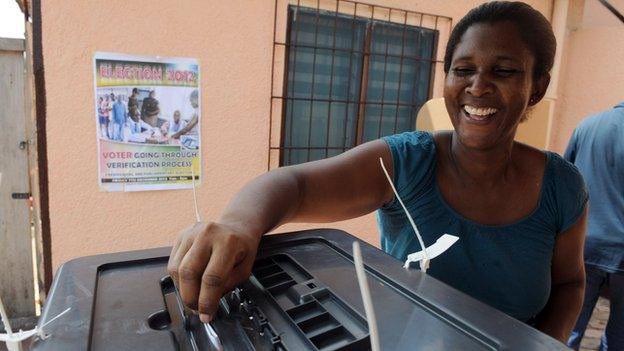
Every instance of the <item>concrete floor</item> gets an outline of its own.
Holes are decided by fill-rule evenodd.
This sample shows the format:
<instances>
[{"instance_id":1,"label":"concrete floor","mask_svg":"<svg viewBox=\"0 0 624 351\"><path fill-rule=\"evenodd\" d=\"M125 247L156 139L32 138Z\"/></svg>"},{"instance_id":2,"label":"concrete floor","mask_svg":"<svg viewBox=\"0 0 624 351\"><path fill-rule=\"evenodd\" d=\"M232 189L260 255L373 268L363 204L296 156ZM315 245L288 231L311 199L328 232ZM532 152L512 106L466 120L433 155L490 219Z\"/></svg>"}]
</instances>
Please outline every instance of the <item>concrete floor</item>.
<instances>
[{"instance_id":1,"label":"concrete floor","mask_svg":"<svg viewBox=\"0 0 624 351\"><path fill-rule=\"evenodd\" d=\"M609 315L609 302L607 299L600 297L593 312L593 313L581 344L581 351L591 351L598 350L600 345L600 339L604 331Z\"/></svg>"}]
</instances>

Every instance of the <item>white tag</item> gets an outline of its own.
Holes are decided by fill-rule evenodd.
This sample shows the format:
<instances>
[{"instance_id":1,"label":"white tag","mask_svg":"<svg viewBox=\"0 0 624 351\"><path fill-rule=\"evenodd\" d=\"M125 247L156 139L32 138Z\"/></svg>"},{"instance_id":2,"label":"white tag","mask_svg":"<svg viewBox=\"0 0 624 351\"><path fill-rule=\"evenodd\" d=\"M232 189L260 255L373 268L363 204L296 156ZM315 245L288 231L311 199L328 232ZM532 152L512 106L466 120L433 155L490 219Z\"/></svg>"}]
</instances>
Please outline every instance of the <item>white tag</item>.
<instances>
[{"instance_id":1,"label":"white tag","mask_svg":"<svg viewBox=\"0 0 624 351\"><path fill-rule=\"evenodd\" d=\"M21 342L38 333L38 329L36 327L35 329L26 331L13 332L12 334L0 334L0 341L5 342L7 347L7 351L21 351L25 350Z\"/></svg>"},{"instance_id":2,"label":"white tag","mask_svg":"<svg viewBox=\"0 0 624 351\"><path fill-rule=\"evenodd\" d=\"M444 234L432 245L426 248L426 257L430 260L438 256L443 253L455 243L459 240L459 237L447 234ZM422 250L408 255L403 268L409 268L410 263L414 262L418 262L423 259L424 254Z\"/></svg>"},{"instance_id":3,"label":"white tag","mask_svg":"<svg viewBox=\"0 0 624 351\"><path fill-rule=\"evenodd\" d=\"M10 335L6 334L0 334L0 341L6 342L11 341L22 341L30 337L38 332L38 328L37 330L36 328L31 330L25 331L14 332Z\"/></svg>"},{"instance_id":4,"label":"white tag","mask_svg":"<svg viewBox=\"0 0 624 351\"><path fill-rule=\"evenodd\" d=\"M41 340L45 340L49 335L47 335L43 332L43 328L63 315L68 312L72 308L68 308L44 324L40 327L37 327L31 330L8 333L7 334L1 333L0 336L0 342L5 342L7 346L8 351L20 351L24 350L22 342L36 334ZM8 326L8 324L5 319L5 326ZM0 307L2 303L0 298ZM10 330L10 327L6 328Z\"/></svg>"}]
</instances>

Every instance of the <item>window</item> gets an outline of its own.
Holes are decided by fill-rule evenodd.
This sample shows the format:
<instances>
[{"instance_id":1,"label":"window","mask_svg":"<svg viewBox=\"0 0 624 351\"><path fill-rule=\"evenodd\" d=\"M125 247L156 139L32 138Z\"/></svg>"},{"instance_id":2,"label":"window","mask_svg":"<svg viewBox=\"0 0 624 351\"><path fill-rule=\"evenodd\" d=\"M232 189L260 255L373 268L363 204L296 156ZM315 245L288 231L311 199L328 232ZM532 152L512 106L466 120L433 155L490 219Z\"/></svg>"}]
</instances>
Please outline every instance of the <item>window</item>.
<instances>
[{"instance_id":1,"label":"window","mask_svg":"<svg viewBox=\"0 0 624 351\"><path fill-rule=\"evenodd\" d=\"M372 14L369 18L337 12L300 6L288 6L288 24L285 45L285 79L283 87L281 115L282 119L279 151L280 165L290 165L335 156L357 145L380 137L414 129L416 115L421 106L429 99L437 49L438 30L407 24L408 11L395 10L404 13L405 23L398 23L377 19Z\"/></svg>"}]
</instances>

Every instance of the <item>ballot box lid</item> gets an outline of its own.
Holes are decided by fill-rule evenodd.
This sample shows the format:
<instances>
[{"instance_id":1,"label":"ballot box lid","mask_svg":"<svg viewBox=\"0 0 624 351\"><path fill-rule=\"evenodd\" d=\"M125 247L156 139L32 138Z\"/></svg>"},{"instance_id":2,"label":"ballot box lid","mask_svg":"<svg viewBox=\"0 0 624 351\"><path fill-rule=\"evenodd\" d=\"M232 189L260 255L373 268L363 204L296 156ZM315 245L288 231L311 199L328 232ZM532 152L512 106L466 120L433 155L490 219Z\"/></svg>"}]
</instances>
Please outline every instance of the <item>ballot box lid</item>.
<instances>
[{"instance_id":1,"label":"ballot box lid","mask_svg":"<svg viewBox=\"0 0 624 351\"><path fill-rule=\"evenodd\" d=\"M218 311L211 325L221 344L216 344L196 315L184 307L173 283L166 270L170 247L78 258L63 264L57 272L39 322L40 327L69 308L67 312L43 328L48 337L35 339L31 346L33 350L229 350L370 350L370 335L352 258L352 244L357 238L342 231L331 229L318 229L265 236L262 240L250 278L221 299ZM531 327L415 269L404 269L402 263L376 248L361 241L362 255L377 321L381 350L567 350L563 344Z\"/></svg>"}]
</instances>

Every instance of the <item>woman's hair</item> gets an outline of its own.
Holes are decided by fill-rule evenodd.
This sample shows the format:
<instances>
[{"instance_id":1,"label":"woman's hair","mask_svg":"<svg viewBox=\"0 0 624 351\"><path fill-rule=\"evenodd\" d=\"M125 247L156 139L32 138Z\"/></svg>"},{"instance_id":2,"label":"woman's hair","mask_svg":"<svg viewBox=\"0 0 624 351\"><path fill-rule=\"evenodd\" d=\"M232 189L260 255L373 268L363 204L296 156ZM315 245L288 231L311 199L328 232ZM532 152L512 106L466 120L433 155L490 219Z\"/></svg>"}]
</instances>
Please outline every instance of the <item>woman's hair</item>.
<instances>
[{"instance_id":1,"label":"woman's hair","mask_svg":"<svg viewBox=\"0 0 624 351\"><path fill-rule=\"evenodd\" d=\"M534 9L529 5L522 2L494 1L480 5L468 12L457 24L452 31L446 49L444 60L444 69L445 73L449 72L453 54L463 35L473 24L486 23L490 24L507 21L516 25L524 42L535 58L533 77L537 78L549 72L552 68L556 49L556 40L550 24L546 18L538 11Z\"/></svg>"}]
</instances>

